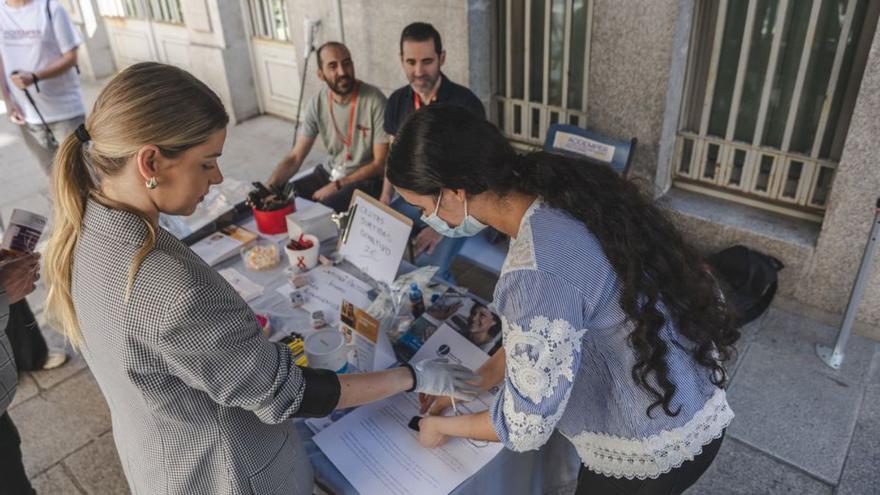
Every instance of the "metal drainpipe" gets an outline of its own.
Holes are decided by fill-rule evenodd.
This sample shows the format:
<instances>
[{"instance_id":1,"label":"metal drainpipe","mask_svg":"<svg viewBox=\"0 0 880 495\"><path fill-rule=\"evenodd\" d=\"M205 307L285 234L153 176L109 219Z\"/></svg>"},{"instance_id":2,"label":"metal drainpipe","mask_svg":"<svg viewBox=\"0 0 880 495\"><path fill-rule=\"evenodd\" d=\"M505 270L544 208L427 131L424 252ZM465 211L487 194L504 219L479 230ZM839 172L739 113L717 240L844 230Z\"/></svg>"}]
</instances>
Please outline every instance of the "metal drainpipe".
<instances>
[{"instance_id":1,"label":"metal drainpipe","mask_svg":"<svg viewBox=\"0 0 880 495\"><path fill-rule=\"evenodd\" d=\"M343 22L343 16L342 5L341 0L335 0L335 10L340 38L340 42L345 44L345 38Z\"/></svg>"}]
</instances>

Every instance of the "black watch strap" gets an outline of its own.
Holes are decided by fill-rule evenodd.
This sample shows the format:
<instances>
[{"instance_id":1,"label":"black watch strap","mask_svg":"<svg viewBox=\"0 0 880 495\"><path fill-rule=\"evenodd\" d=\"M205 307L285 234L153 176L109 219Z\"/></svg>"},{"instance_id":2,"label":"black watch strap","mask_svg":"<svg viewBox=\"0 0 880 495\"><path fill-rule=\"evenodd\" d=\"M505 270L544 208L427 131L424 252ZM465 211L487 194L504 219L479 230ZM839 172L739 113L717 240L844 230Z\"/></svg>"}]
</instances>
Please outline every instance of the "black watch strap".
<instances>
[{"instance_id":1,"label":"black watch strap","mask_svg":"<svg viewBox=\"0 0 880 495\"><path fill-rule=\"evenodd\" d=\"M416 373L413 367L413 366L408 363L405 363L400 366L407 368L411 374L413 382L413 386L409 389L406 390L406 392L413 392L415 389L417 385L417 378Z\"/></svg>"}]
</instances>

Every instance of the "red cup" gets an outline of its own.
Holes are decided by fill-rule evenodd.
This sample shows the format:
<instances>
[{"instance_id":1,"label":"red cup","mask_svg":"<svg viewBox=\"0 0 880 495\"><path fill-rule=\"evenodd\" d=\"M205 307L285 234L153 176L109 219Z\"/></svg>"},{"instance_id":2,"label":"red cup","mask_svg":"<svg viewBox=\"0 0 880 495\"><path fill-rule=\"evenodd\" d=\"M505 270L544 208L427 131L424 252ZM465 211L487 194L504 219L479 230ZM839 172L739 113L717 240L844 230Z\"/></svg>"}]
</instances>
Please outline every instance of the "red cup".
<instances>
[{"instance_id":1,"label":"red cup","mask_svg":"<svg viewBox=\"0 0 880 495\"><path fill-rule=\"evenodd\" d=\"M268 211L263 211L253 208L253 212L256 224L259 231L264 234L271 235L285 233L287 232L286 216L295 212L295 205L292 201L287 207L278 210Z\"/></svg>"}]
</instances>

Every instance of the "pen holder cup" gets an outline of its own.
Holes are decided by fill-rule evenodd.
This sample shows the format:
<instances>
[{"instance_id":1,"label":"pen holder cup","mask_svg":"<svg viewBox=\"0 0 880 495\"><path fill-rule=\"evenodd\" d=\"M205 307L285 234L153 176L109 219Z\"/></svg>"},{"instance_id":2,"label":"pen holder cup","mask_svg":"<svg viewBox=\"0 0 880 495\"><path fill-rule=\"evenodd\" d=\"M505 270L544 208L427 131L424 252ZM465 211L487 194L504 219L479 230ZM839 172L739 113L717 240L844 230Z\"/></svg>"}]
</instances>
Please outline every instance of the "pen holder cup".
<instances>
[{"instance_id":1,"label":"pen holder cup","mask_svg":"<svg viewBox=\"0 0 880 495\"><path fill-rule=\"evenodd\" d=\"M286 216L295 211L295 205L292 201L287 207L278 210L264 211L253 208L253 213L258 230L263 234L272 235L279 234L287 232Z\"/></svg>"}]
</instances>

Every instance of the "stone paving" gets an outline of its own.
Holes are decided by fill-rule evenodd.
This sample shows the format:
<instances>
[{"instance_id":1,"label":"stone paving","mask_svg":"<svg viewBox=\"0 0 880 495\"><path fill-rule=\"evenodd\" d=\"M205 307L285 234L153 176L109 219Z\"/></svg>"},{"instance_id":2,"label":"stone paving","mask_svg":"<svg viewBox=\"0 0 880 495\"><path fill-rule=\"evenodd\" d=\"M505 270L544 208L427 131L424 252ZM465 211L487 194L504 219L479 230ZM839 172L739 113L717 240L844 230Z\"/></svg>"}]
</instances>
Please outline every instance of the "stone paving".
<instances>
[{"instance_id":1,"label":"stone paving","mask_svg":"<svg viewBox=\"0 0 880 495\"><path fill-rule=\"evenodd\" d=\"M880 343L853 336L844 366L839 372L829 369L816 358L812 348L816 342L832 343L836 329L776 306L744 330L728 398L737 415L713 467L687 494L880 494ZM56 370L23 374L11 414L21 433L26 468L40 494L115 494L128 492L113 442L110 413L96 383L82 359L74 355L69 363ZM290 144L293 124L265 115L230 128L221 166L225 175L241 180L265 179ZM12 208L20 207L46 214L50 211L46 178L20 142L19 131L0 114L0 212L6 220ZM458 281L485 297L491 296L492 278L471 266L455 265ZM42 287L29 298L34 311L41 317L45 291ZM85 84L86 99L92 102L100 85ZM47 340L61 346L64 340L44 327Z\"/></svg>"}]
</instances>

